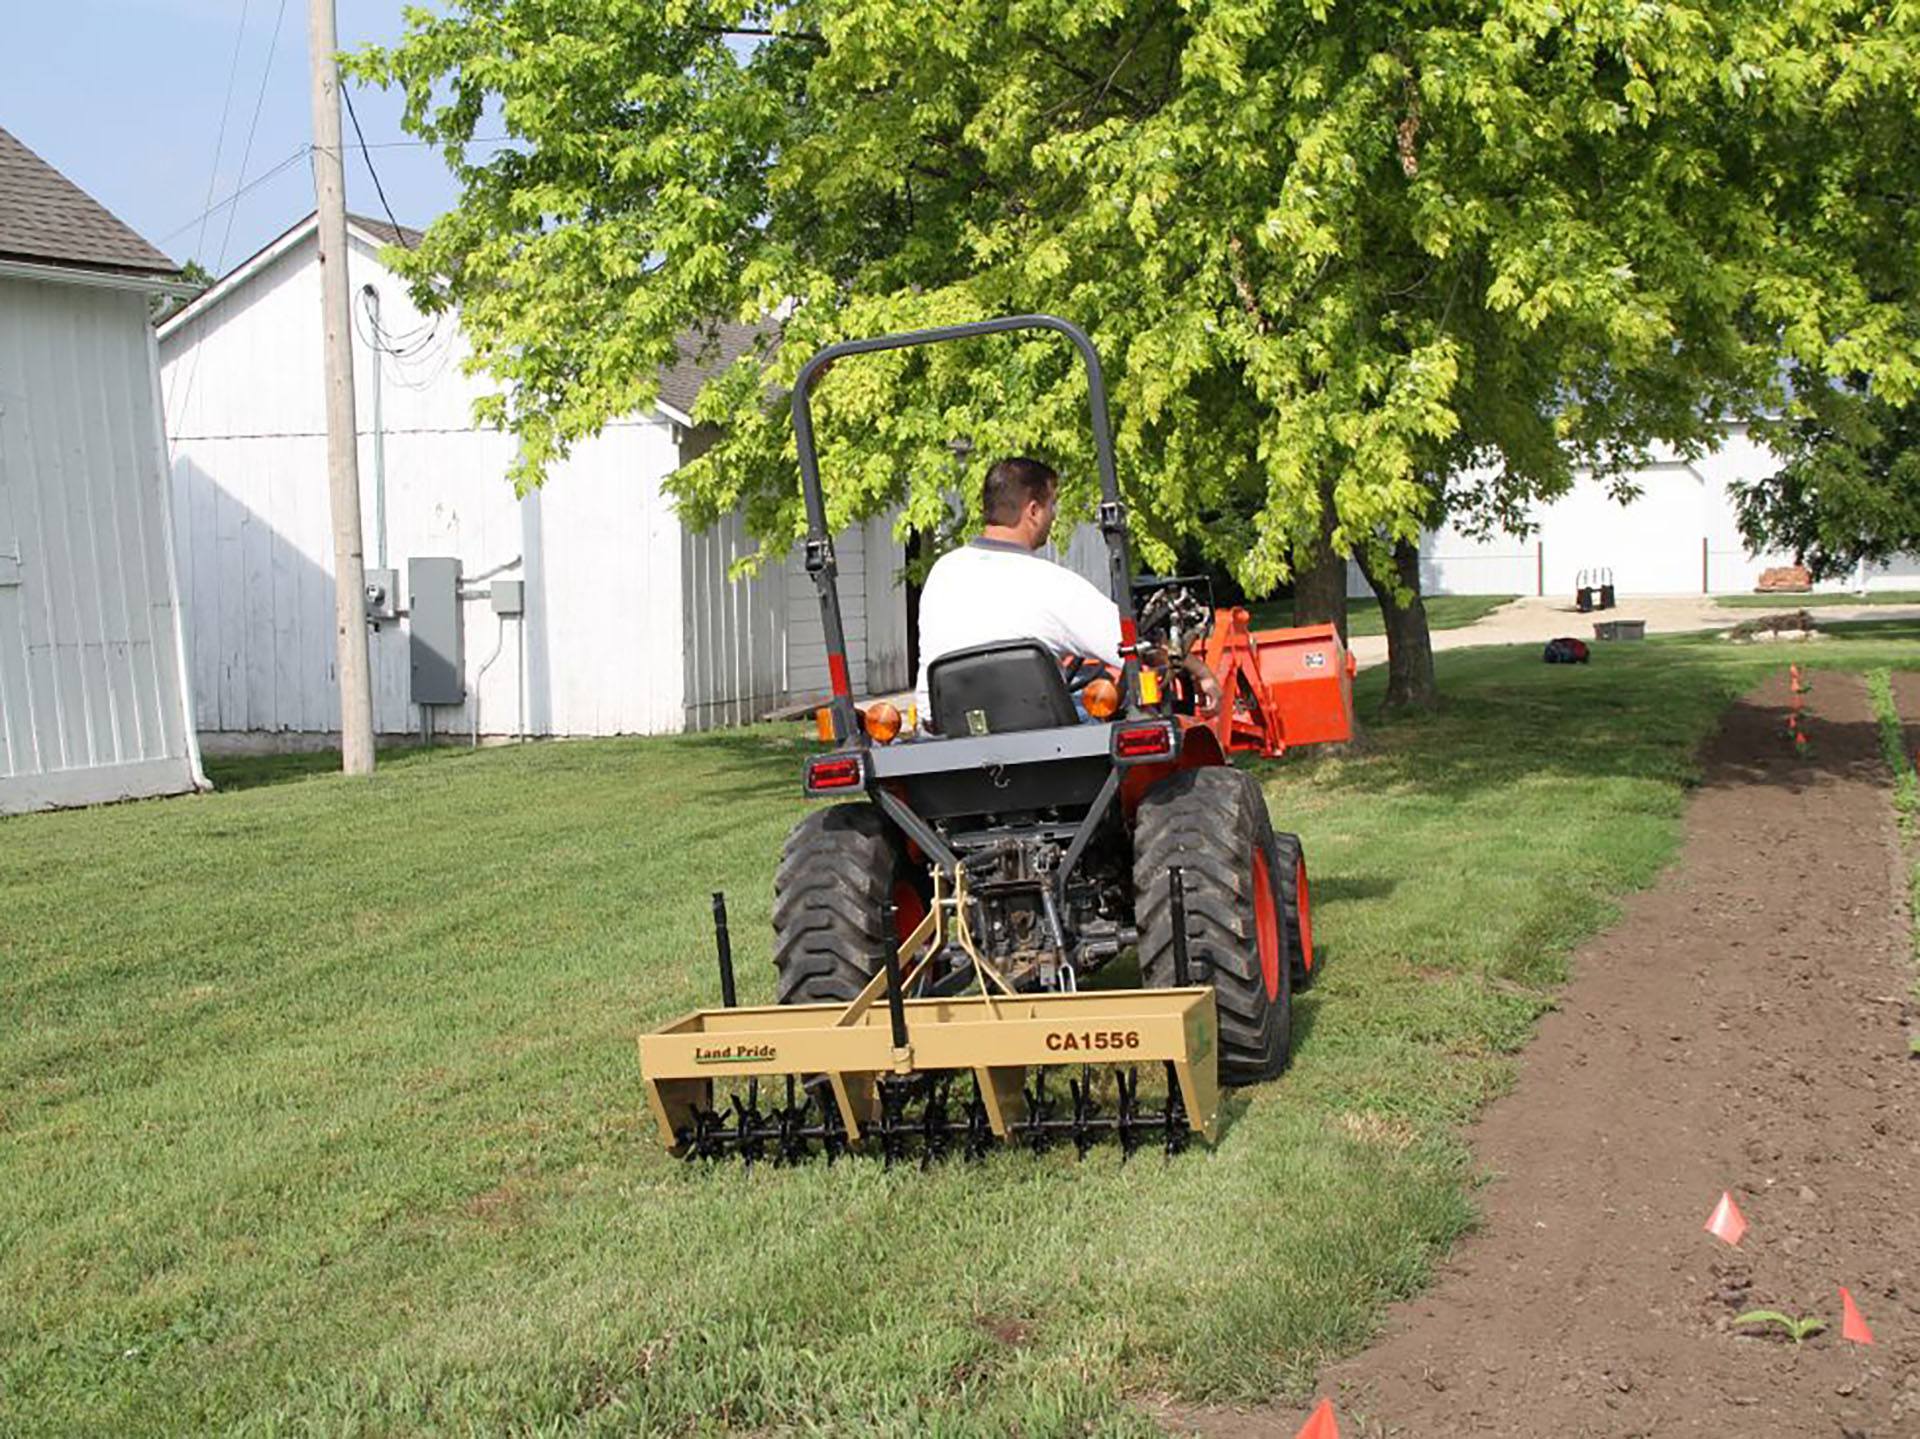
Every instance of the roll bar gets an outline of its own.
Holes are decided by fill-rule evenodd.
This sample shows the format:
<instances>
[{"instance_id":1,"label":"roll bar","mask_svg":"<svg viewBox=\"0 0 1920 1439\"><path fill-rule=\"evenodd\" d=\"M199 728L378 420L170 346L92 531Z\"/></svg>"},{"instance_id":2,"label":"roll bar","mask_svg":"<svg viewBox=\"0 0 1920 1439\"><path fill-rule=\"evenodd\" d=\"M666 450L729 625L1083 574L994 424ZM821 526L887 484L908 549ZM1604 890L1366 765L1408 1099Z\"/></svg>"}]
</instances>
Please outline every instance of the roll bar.
<instances>
[{"instance_id":1,"label":"roll bar","mask_svg":"<svg viewBox=\"0 0 1920 1439\"><path fill-rule=\"evenodd\" d=\"M809 397L813 385L839 358L1019 330L1049 330L1066 336L1078 349L1088 374L1091 418L1102 496L1097 519L1108 547L1110 595L1119 609L1124 694L1134 694L1137 668L1133 652L1136 636L1125 508L1118 487L1105 386L1098 356L1088 336L1071 322L1047 314L1029 314L836 343L819 350L801 368L792 393L792 412L808 525L804 555L819 598L826 647L836 732L841 740L864 748L869 742L854 707L837 586L837 566L829 533L815 447Z\"/></svg>"}]
</instances>

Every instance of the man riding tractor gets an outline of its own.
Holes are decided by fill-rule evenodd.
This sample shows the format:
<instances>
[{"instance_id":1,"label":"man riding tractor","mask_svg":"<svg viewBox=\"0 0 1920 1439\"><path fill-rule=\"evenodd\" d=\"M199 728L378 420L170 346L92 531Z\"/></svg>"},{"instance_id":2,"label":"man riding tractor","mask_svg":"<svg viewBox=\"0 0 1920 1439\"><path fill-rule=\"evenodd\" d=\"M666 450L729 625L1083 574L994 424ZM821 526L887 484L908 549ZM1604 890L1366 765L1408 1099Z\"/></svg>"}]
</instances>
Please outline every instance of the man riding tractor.
<instances>
[{"instance_id":1,"label":"man riding tractor","mask_svg":"<svg viewBox=\"0 0 1920 1439\"><path fill-rule=\"evenodd\" d=\"M982 487L983 531L978 538L940 558L930 571L921 594L918 649L922 658L916 689L916 710L923 720L930 715L927 675L931 664L950 654L976 646L1025 639L1037 640L1061 660L1069 679L1090 669L1115 683L1121 667L1119 606L1083 577L1038 555L1050 537L1058 506L1058 477L1052 467L1034 458L1017 457L998 460L987 470ZM1186 656L1184 668L1207 710L1218 704L1219 685L1198 657Z\"/></svg>"},{"instance_id":2,"label":"man riding tractor","mask_svg":"<svg viewBox=\"0 0 1920 1439\"><path fill-rule=\"evenodd\" d=\"M1289 1059L1292 990L1314 974L1306 866L1297 837L1275 833L1259 781L1229 762L1235 751L1275 757L1290 746L1351 738L1351 663L1331 625L1253 634L1245 609L1215 609L1206 579L1135 577L1098 358L1088 337L1065 320L1036 314L836 344L814 355L795 379L794 422L809 529L804 556L818 593L833 694L822 720L834 747L806 761L807 794L850 801L812 812L790 834L774 879L776 994L781 1004L854 1002L930 912L951 919L936 950L914 966L905 999L930 1003L969 993L1067 995L1112 961L1135 956L1144 991L1202 984L1213 989L1219 1030L1204 1041L1222 1082L1245 1084L1277 1075ZM922 591L918 726L903 728L892 706L853 704L831 542L813 438L809 391L832 365L860 354L1025 330L1050 331L1071 341L1085 365L1101 498L1096 519L1107 549L1108 594L1035 553L1050 537L1058 498L1055 471L1037 459L1001 459L984 477L982 536L938 560Z\"/></svg>"}]
</instances>

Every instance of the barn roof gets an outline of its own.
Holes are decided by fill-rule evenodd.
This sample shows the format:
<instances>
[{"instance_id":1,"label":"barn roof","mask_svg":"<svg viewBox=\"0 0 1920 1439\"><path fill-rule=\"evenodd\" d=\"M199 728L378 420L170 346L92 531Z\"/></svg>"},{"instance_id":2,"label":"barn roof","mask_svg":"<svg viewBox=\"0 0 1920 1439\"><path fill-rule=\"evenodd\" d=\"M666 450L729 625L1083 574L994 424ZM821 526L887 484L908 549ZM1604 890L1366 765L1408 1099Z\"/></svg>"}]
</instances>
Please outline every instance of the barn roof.
<instances>
[{"instance_id":1,"label":"barn roof","mask_svg":"<svg viewBox=\"0 0 1920 1439\"><path fill-rule=\"evenodd\" d=\"M114 273L171 277L178 273L175 264L5 129L0 129L0 258Z\"/></svg>"},{"instance_id":2,"label":"barn roof","mask_svg":"<svg viewBox=\"0 0 1920 1439\"><path fill-rule=\"evenodd\" d=\"M709 326L697 328L678 337L679 360L661 374L659 398L662 405L690 417L699 393L705 382L751 349L755 342L764 338L770 342L777 339L778 329L771 321L754 326L718 320Z\"/></svg>"}]
</instances>

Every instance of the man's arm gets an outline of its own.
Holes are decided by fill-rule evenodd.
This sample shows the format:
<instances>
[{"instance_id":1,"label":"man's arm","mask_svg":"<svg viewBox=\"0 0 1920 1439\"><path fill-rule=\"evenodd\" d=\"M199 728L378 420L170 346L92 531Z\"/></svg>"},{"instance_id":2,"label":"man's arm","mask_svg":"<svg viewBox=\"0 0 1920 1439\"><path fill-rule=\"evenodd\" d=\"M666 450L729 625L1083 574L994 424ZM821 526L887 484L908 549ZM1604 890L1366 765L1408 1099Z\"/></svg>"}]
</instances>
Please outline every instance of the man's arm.
<instances>
[{"instance_id":1,"label":"man's arm","mask_svg":"<svg viewBox=\"0 0 1920 1439\"><path fill-rule=\"evenodd\" d=\"M1098 658L1111 665L1119 666L1120 628L1118 606L1086 579L1062 566L1055 566L1057 577L1053 599L1053 618L1060 631L1058 639L1069 652Z\"/></svg>"}]
</instances>

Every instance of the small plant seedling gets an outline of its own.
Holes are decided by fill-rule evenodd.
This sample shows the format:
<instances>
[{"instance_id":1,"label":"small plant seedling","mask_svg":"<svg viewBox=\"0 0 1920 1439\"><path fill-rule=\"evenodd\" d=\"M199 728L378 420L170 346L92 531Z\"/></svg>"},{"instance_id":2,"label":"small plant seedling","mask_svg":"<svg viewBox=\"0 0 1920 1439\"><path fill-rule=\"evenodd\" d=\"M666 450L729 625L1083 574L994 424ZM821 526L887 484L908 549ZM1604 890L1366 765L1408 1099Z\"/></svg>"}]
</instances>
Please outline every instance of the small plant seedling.
<instances>
[{"instance_id":1,"label":"small plant seedling","mask_svg":"<svg viewBox=\"0 0 1920 1439\"><path fill-rule=\"evenodd\" d=\"M1813 1315L1797 1318L1778 1311L1768 1310L1752 1310L1737 1316L1733 1324L1742 1326L1750 1324L1777 1325L1798 1345L1813 1335L1823 1331L1828 1327L1825 1320Z\"/></svg>"}]
</instances>

